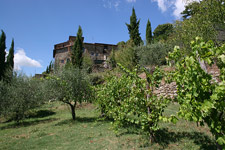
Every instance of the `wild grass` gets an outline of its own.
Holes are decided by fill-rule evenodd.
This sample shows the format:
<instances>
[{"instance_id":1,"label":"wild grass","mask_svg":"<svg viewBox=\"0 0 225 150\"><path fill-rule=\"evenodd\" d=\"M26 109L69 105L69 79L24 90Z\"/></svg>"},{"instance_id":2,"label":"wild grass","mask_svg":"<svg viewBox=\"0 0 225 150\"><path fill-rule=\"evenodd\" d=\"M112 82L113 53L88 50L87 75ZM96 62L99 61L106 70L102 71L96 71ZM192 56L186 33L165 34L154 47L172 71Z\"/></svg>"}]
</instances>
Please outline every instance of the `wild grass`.
<instances>
[{"instance_id":1,"label":"wild grass","mask_svg":"<svg viewBox=\"0 0 225 150\"><path fill-rule=\"evenodd\" d=\"M93 104L84 104L77 109L77 116L76 121L72 121L70 110L67 106L57 102L54 103L51 103L31 113L30 117L19 123L13 121L0 123L0 149L8 150L9 149L39 149L37 150L46 149L50 150L53 149L59 149L94 150L109 150L144 149L157 149L180 150L180 149L187 150L203 149L210 150L216 149L216 145L214 140L207 127L198 127L196 123L180 120L176 125L168 123L160 123L161 129L156 133L157 143L150 145L146 136L134 126L129 126L122 129L116 135L113 130L110 121L104 120L99 118L100 115ZM174 104L167 107L165 114L175 113L178 108L178 105Z\"/></svg>"}]
</instances>

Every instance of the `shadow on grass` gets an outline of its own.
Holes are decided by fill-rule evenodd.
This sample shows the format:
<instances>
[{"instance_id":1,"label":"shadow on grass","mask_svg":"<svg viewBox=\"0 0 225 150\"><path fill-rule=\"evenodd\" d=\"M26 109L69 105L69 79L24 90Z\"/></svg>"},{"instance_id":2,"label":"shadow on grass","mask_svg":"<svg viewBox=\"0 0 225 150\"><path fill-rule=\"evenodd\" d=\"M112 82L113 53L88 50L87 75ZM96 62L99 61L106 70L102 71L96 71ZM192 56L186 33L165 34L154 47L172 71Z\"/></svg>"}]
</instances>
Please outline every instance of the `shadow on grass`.
<instances>
[{"instance_id":1,"label":"shadow on grass","mask_svg":"<svg viewBox=\"0 0 225 150\"><path fill-rule=\"evenodd\" d=\"M55 113L56 115L56 113L50 110L38 110L38 111L31 114L27 117L25 118L42 118L54 115Z\"/></svg>"},{"instance_id":2,"label":"shadow on grass","mask_svg":"<svg viewBox=\"0 0 225 150\"><path fill-rule=\"evenodd\" d=\"M59 122L56 124L55 125L55 126L59 126L67 124L71 124L82 123L90 123L98 121L98 117L76 117L76 120L72 120L72 117L71 119L67 119Z\"/></svg>"},{"instance_id":3,"label":"shadow on grass","mask_svg":"<svg viewBox=\"0 0 225 150\"><path fill-rule=\"evenodd\" d=\"M47 123L52 122L58 120L57 118L47 118L49 119L37 120L27 121L23 121L18 123L16 122L12 124L7 125L2 127L0 127L0 130L7 129L15 128L24 127L35 125L42 123Z\"/></svg>"},{"instance_id":4,"label":"shadow on grass","mask_svg":"<svg viewBox=\"0 0 225 150\"><path fill-rule=\"evenodd\" d=\"M182 140L183 139L188 139L194 141L195 144L200 146L200 149L209 150L215 150L217 149L215 141L213 140L208 136L203 133L199 132L172 132L167 130L169 129L164 128L159 130L158 130L155 135L156 135L155 139L157 144L158 144L163 147L164 150L170 144L178 142ZM150 146L150 143L149 145L147 141L144 145L144 147L149 146ZM147 140L147 137L146 138Z\"/></svg>"}]
</instances>

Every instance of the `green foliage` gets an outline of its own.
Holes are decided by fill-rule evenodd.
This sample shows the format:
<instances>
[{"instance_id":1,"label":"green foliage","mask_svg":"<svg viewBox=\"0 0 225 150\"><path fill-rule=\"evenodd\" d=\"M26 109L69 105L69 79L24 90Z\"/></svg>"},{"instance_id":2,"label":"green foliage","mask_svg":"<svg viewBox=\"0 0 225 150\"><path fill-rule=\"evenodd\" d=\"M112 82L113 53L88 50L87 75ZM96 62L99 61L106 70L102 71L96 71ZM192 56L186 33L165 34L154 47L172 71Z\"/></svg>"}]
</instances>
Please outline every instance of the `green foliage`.
<instances>
[{"instance_id":1,"label":"green foliage","mask_svg":"<svg viewBox=\"0 0 225 150\"><path fill-rule=\"evenodd\" d=\"M115 54L115 50L113 49L110 56L109 61L109 63L112 69L116 68L116 61Z\"/></svg>"},{"instance_id":2,"label":"green foliage","mask_svg":"<svg viewBox=\"0 0 225 150\"><path fill-rule=\"evenodd\" d=\"M158 25L155 29L153 33L154 35L153 39L155 40L153 41L166 41L173 31L173 25L169 23L166 24Z\"/></svg>"},{"instance_id":3,"label":"green foliage","mask_svg":"<svg viewBox=\"0 0 225 150\"><path fill-rule=\"evenodd\" d=\"M109 118L113 118L113 123L116 130L121 126L125 126L129 124L135 124L140 127L149 134L151 142L154 142L154 137L155 131L159 129L158 124L159 120L168 121L173 120L162 116L162 113L167 105L168 101L164 99L160 98L153 94L153 89L158 86L161 82L163 75L159 68L156 68L153 74L149 74L146 70L144 70L147 76L147 80L139 78L137 74L137 70L131 72L119 64L119 66L125 73L120 76L121 77L116 76L112 76L108 78L104 84L100 86L97 92L97 101L100 108L102 114Z\"/></svg>"},{"instance_id":4,"label":"green foliage","mask_svg":"<svg viewBox=\"0 0 225 150\"><path fill-rule=\"evenodd\" d=\"M151 24L149 20L149 18L147 23L146 30L146 45L151 44L153 39L152 33Z\"/></svg>"},{"instance_id":5,"label":"green foliage","mask_svg":"<svg viewBox=\"0 0 225 150\"><path fill-rule=\"evenodd\" d=\"M132 10L132 15L130 17L130 24L127 24L126 22L127 27L129 32L130 38L133 42L134 44L134 46L138 46L142 44L143 42L140 36L139 29L140 20L137 20L137 16L136 15L134 7Z\"/></svg>"},{"instance_id":6,"label":"green foliage","mask_svg":"<svg viewBox=\"0 0 225 150\"><path fill-rule=\"evenodd\" d=\"M172 46L171 46L167 44L158 42L159 43L150 44L152 45L140 46L135 48L138 53L139 60L139 64L142 66L149 66L166 65L166 56L168 56L168 52L172 51Z\"/></svg>"},{"instance_id":7,"label":"green foliage","mask_svg":"<svg viewBox=\"0 0 225 150\"><path fill-rule=\"evenodd\" d=\"M76 38L75 42L72 48L72 65L73 63L74 67L77 67L81 69L82 64L83 60L82 54L83 52L83 44L82 29L80 25L79 27Z\"/></svg>"},{"instance_id":8,"label":"green foliage","mask_svg":"<svg viewBox=\"0 0 225 150\"><path fill-rule=\"evenodd\" d=\"M11 74L13 74L14 62L14 40L12 40L11 46L9 50L9 53L7 57L7 63L6 61L7 70L11 72Z\"/></svg>"},{"instance_id":9,"label":"green foliage","mask_svg":"<svg viewBox=\"0 0 225 150\"><path fill-rule=\"evenodd\" d=\"M83 61L82 68L86 70L87 70L88 73L91 73L92 72L92 68L94 64L93 60L92 60L90 55L86 53L84 53L83 57Z\"/></svg>"},{"instance_id":10,"label":"green foliage","mask_svg":"<svg viewBox=\"0 0 225 150\"><path fill-rule=\"evenodd\" d=\"M42 81L29 78L24 75L20 74L19 75L15 74L14 74L12 78L10 83L7 83L3 81L0 81L0 115L4 115L6 118L10 118L17 121L23 120L26 116L27 112L32 109L39 106L44 103L46 92L45 94L43 83Z\"/></svg>"},{"instance_id":11,"label":"green foliage","mask_svg":"<svg viewBox=\"0 0 225 150\"><path fill-rule=\"evenodd\" d=\"M46 88L47 91L49 91L49 94L47 98L49 100L58 100L69 105L71 109L71 113L74 121L76 116L75 112L75 108L77 104L78 103L90 101L93 97L92 89L90 85L90 83L84 71L78 68L74 68L72 65L70 68L64 68L60 71L55 74L50 75L52 76L47 77L48 86Z\"/></svg>"},{"instance_id":12,"label":"green foliage","mask_svg":"<svg viewBox=\"0 0 225 150\"><path fill-rule=\"evenodd\" d=\"M5 42L6 38L5 34L3 30L1 30L2 33L0 39L0 80L2 80L4 76L6 65L5 64L5 60L6 52L5 51L6 47L6 43Z\"/></svg>"},{"instance_id":13,"label":"green foliage","mask_svg":"<svg viewBox=\"0 0 225 150\"><path fill-rule=\"evenodd\" d=\"M52 61L51 61L49 65L49 67L48 65L45 72L43 73L48 74L49 74L53 72L54 71L54 67L55 67Z\"/></svg>"},{"instance_id":14,"label":"green foliage","mask_svg":"<svg viewBox=\"0 0 225 150\"><path fill-rule=\"evenodd\" d=\"M118 49L122 49L126 47L126 42L122 41L117 43Z\"/></svg>"},{"instance_id":15,"label":"green foliage","mask_svg":"<svg viewBox=\"0 0 225 150\"><path fill-rule=\"evenodd\" d=\"M115 60L116 62L121 64L127 68L131 70L135 68L134 67L138 64L138 58L137 53L135 48L128 46L122 49L118 49L120 50L116 51L115 56Z\"/></svg>"},{"instance_id":16,"label":"green foliage","mask_svg":"<svg viewBox=\"0 0 225 150\"><path fill-rule=\"evenodd\" d=\"M190 17L181 22L179 21L178 20L175 24L175 31L173 36L174 40L175 43L181 47L184 48L184 52L189 53L190 47L189 43L197 36L202 37L204 41L206 41L213 40L217 45L221 45L221 42L224 42L225 38L221 38L221 34L224 33L225 29L224 27L225 23L225 9L224 0L202 0L204 1L189 3L191 4L187 5L185 10L183 13L185 18Z\"/></svg>"},{"instance_id":17,"label":"green foliage","mask_svg":"<svg viewBox=\"0 0 225 150\"><path fill-rule=\"evenodd\" d=\"M185 6L185 10L182 12L181 13L182 16L184 20L190 18L191 17L199 11L198 8L199 10L199 2L195 1L192 2Z\"/></svg>"},{"instance_id":18,"label":"green foliage","mask_svg":"<svg viewBox=\"0 0 225 150\"><path fill-rule=\"evenodd\" d=\"M170 61L174 61L176 70L173 73L172 77L176 82L178 95L177 100L180 105L180 109L178 115L188 120L198 122L202 125L205 123L208 125L212 133L215 137L218 143L225 149L225 125L224 127L225 122L224 111L225 103L224 99L225 87L224 73L225 69L225 52L225 46L219 47L215 47L212 42L205 43L201 38L196 38L196 40L191 42L191 50L188 56L183 56L182 52L179 47L175 47L173 53L170 53L169 58ZM220 70L220 78L221 82L215 84L212 80L212 76L209 74L201 67L200 62L207 62L207 64L212 65L215 61L217 59L217 65Z\"/></svg>"}]
</instances>

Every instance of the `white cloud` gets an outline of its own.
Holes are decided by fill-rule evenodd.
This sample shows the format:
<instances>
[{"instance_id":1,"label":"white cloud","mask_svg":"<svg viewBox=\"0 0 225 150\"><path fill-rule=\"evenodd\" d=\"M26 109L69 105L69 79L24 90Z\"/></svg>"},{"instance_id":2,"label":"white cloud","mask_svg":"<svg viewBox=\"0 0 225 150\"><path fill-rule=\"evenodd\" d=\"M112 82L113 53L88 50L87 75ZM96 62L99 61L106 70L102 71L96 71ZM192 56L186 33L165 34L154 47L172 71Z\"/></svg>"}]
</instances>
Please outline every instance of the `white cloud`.
<instances>
[{"instance_id":1,"label":"white cloud","mask_svg":"<svg viewBox=\"0 0 225 150\"><path fill-rule=\"evenodd\" d=\"M120 0L114 1L116 0L102 0L103 2L103 7L106 8L111 8L109 9L114 8L117 10L120 10L118 8L121 2Z\"/></svg>"},{"instance_id":2,"label":"white cloud","mask_svg":"<svg viewBox=\"0 0 225 150\"><path fill-rule=\"evenodd\" d=\"M137 1L135 0L125 0L130 3L135 2Z\"/></svg>"},{"instance_id":3,"label":"white cloud","mask_svg":"<svg viewBox=\"0 0 225 150\"><path fill-rule=\"evenodd\" d=\"M178 19L182 16L181 15L180 13L185 9L185 5L186 5L191 2L196 1L200 1L198 0L150 0L153 2L157 2L158 4L159 9L164 13L165 12L169 9L172 9L173 13L171 14L177 19Z\"/></svg>"},{"instance_id":4,"label":"white cloud","mask_svg":"<svg viewBox=\"0 0 225 150\"><path fill-rule=\"evenodd\" d=\"M21 70L21 67L25 66L26 67L39 67L39 68L43 66L36 60L32 59L25 55L27 54L25 53L24 49L19 48L14 55L14 69L17 70Z\"/></svg>"},{"instance_id":5,"label":"white cloud","mask_svg":"<svg viewBox=\"0 0 225 150\"><path fill-rule=\"evenodd\" d=\"M181 16L181 14L180 14L185 8L186 3L183 2L183 0L176 0L174 4L173 13L173 14L176 18L180 18Z\"/></svg>"},{"instance_id":6,"label":"white cloud","mask_svg":"<svg viewBox=\"0 0 225 150\"><path fill-rule=\"evenodd\" d=\"M162 12L165 12L167 9L167 5L166 7L167 0L152 0L153 2L157 2L158 4L158 6Z\"/></svg>"},{"instance_id":7,"label":"white cloud","mask_svg":"<svg viewBox=\"0 0 225 150\"><path fill-rule=\"evenodd\" d=\"M119 9L118 8L120 4L120 1L116 1L114 4L115 9L118 11Z\"/></svg>"}]
</instances>

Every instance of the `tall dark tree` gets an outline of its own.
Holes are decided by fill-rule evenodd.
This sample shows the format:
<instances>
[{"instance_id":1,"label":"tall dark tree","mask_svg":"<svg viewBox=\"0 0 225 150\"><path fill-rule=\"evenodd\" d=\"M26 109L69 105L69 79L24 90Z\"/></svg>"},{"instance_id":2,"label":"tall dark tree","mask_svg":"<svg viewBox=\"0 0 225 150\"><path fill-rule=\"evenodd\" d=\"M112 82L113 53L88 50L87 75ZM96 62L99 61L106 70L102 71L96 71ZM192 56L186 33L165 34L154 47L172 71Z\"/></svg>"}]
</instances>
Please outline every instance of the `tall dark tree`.
<instances>
[{"instance_id":1,"label":"tall dark tree","mask_svg":"<svg viewBox=\"0 0 225 150\"><path fill-rule=\"evenodd\" d=\"M146 30L146 43L147 45L152 43L152 37L153 39L152 34L151 24L149 20L149 18L147 23Z\"/></svg>"},{"instance_id":2,"label":"tall dark tree","mask_svg":"<svg viewBox=\"0 0 225 150\"><path fill-rule=\"evenodd\" d=\"M142 40L139 32L139 28L140 20L137 20L137 16L136 15L134 7L132 10L132 15L130 17L130 24L125 23L127 24L125 25L127 25L130 37L130 38L134 43L135 46L139 46L143 41Z\"/></svg>"},{"instance_id":3,"label":"tall dark tree","mask_svg":"<svg viewBox=\"0 0 225 150\"><path fill-rule=\"evenodd\" d=\"M2 80L4 76L6 64L5 61L6 52L5 51L6 47L5 40L6 42L6 37L4 32L2 29L2 33L0 39L0 80Z\"/></svg>"},{"instance_id":4,"label":"tall dark tree","mask_svg":"<svg viewBox=\"0 0 225 150\"><path fill-rule=\"evenodd\" d=\"M79 27L76 38L74 45L72 49L72 64L76 67L81 68L82 66L83 59L82 55L83 51L83 44L82 29L80 25Z\"/></svg>"},{"instance_id":5,"label":"tall dark tree","mask_svg":"<svg viewBox=\"0 0 225 150\"><path fill-rule=\"evenodd\" d=\"M9 48L9 53L7 57L7 69L13 70L14 66L14 40L13 38L11 45L10 50Z\"/></svg>"}]
</instances>

